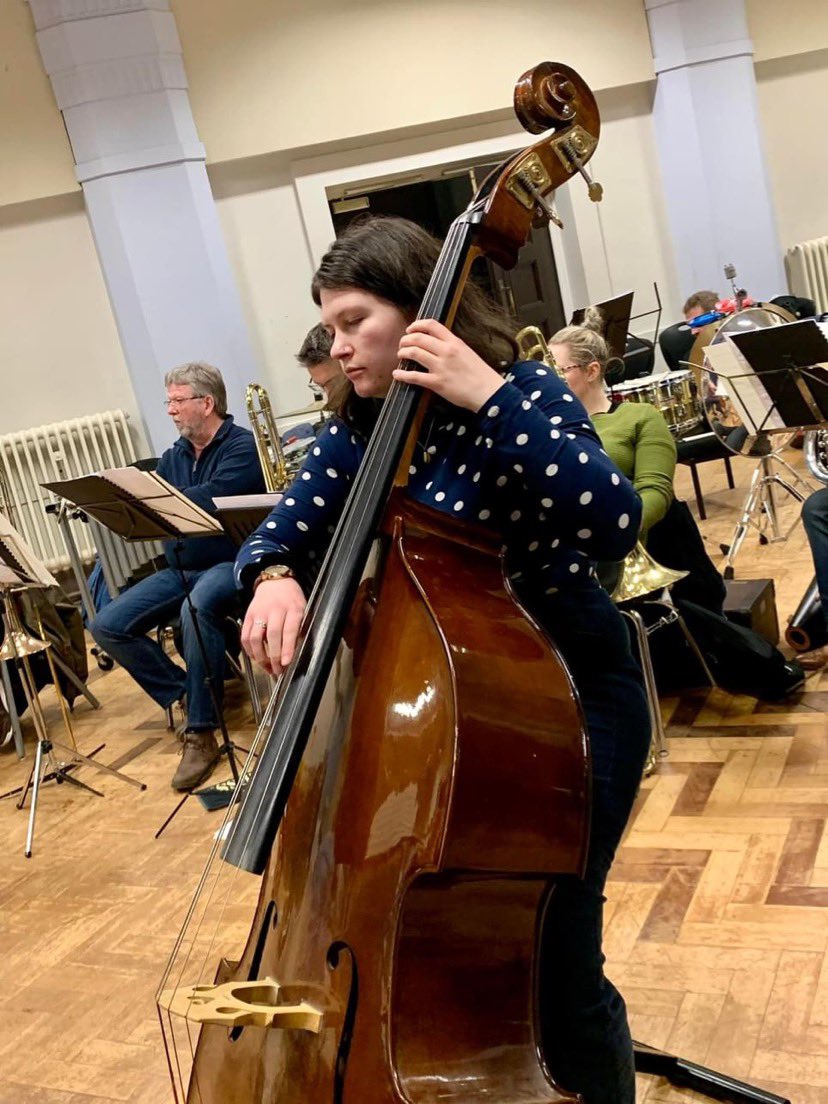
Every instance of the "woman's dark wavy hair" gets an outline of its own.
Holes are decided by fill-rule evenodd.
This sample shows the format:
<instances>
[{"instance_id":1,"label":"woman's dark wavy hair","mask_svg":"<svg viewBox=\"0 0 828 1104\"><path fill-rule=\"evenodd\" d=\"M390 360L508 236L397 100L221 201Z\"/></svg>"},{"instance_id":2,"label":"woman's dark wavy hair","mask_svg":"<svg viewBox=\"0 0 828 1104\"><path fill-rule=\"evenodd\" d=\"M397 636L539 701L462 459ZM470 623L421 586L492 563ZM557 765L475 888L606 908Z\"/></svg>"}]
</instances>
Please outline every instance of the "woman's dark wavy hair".
<instances>
[{"instance_id":1,"label":"woman's dark wavy hair","mask_svg":"<svg viewBox=\"0 0 828 1104\"><path fill-rule=\"evenodd\" d=\"M389 216L369 216L350 225L325 253L312 281L311 290L315 304L320 305L322 289L331 290L353 287L370 293L394 305L414 319L418 311L441 249L439 241L419 225L408 220ZM504 371L518 355L513 336L515 326L508 314L473 283L467 282L452 327L453 331L485 361L498 371ZM339 416L360 433L368 435L377 417L378 405L375 400L359 398L349 383L336 407Z\"/></svg>"}]
</instances>

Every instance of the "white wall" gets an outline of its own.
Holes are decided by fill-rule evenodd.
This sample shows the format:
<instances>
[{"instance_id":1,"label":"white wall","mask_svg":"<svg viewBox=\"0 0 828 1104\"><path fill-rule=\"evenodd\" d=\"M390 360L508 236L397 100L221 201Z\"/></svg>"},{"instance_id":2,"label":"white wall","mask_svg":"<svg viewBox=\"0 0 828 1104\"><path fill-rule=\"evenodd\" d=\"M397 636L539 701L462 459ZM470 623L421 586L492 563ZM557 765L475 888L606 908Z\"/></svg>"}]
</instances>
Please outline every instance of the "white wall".
<instances>
[{"instance_id":1,"label":"white wall","mask_svg":"<svg viewBox=\"0 0 828 1104\"><path fill-rule=\"evenodd\" d=\"M134 397L80 194L0 209L0 374L3 400L0 404L0 434L111 409L122 408L129 412L140 444L144 444Z\"/></svg>"},{"instance_id":2,"label":"white wall","mask_svg":"<svg viewBox=\"0 0 828 1104\"><path fill-rule=\"evenodd\" d=\"M308 329L318 321L318 312L310 297L309 288L313 271L289 167L272 158L265 169L251 177L244 166L224 166L225 171L212 171L210 177L218 211L258 362L264 366L263 384L267 387L275 411L286 411L305 406L311 400L306 374L294 358Z\"/></svg>"},{"instance_id":3,"label":"white wall","mask_svg":"<svg viewBox=\"0 0 828 1104\"><path fill-rule=\"evenodd\" d=\"M825 121L825 106L828 101L828 41L825 49L762 62L756 66L758 100L774 205L776 211L782 248L786 249L798 242L828 235L828 131ZM828 25L824 37L828 40Z\"/></svg>"},{"instance_id":4,"label":"white wall","mask_svg":"<svg viewBox=\"0 0 828 1104\"><path fill-rule=\"evenodd\" d=\"M508 110L512 89L520 73L549 56L578 68L593 88L606 88L647 79L653 75L646 20L641 0L516 0L508 6L501 0L226 0L171 0L183 47L194 115L211 163L358 138L414 127L433 128Z\"/></svg>"}]
</instances>

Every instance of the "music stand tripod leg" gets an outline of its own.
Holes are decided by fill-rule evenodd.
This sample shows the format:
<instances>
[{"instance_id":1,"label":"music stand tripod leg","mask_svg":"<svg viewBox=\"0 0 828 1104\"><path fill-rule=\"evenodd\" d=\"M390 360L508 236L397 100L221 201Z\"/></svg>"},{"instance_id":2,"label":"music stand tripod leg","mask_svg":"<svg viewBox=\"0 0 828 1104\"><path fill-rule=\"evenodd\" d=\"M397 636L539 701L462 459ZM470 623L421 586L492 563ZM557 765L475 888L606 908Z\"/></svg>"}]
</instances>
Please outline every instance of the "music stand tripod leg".
<instances>
[{"instance_id":1,"label":"music stand tripod leg","mask_svg":"<svg viewBox=\"0 0 828 1104\"><path fill-rule=\"evenodd\" d=\"M754 511L762 491L761 468L757 467L754 471L748 495L739 520L736 526L727 554L724 571L725 578L733 578L733 566L745 536L751 525Z\"/></svg>"},{"instance_id":2,"label":"music stand tripod leg","mask_svg":"<svg viewBox=\"0 0 828 1104\"><path fill-rule=\"evenodd\" d=\"M55 664L66 678L86 699L94 710L101 709L101 703L91 691L88 687L56 653L53 657Z\"/></svg>"},{"instance_id":3,"label":"music stand tripod leg","mask_svg":"<svg viewBox=\"0 0 828 1104\"><path fill-rule=\"evenodd\" d=\"M51 741L53 747L68 754L72 761L89 766L129 784L140 790L146 790L146 784L123 773L114 768L80 752L76 749L55 741ZM67 781L79 782L79 780L66 777ZM92 788L86 786L87 790Z\"/></svg>"},{"instance_id":4,"label":"music stand tripod leg","mask_svg":"<svg viewBox=\"0 0 828 1104\"><path fill-rule=\"evenodd\" d=\"M3 687L16 753L20 759L25 758L25 751L21 725L14 698L8 666L9 661L3 660L0 664L0 675L2 679Z\"/></svg>"}]
</instances>

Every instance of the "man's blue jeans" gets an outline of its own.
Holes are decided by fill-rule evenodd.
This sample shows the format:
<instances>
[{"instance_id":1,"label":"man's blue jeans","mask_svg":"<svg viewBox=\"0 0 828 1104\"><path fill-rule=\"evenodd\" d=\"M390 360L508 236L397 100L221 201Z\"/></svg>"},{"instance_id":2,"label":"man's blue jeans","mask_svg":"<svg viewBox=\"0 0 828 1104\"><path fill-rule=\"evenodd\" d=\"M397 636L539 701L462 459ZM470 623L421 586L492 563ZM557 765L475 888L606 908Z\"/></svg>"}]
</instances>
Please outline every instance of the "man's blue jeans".
<instances>
[{"instance_id":1,"label":"man's blue jeans","mask_svg":"<svg viewBox=\"0 0 828 1104\"><path fill-rule=\"evenodd\" d=\"M828 626L828 486L815 492L808 497L802 507L802 520L811 548L824 618Z\"/></svg>"},{"instance_id":2,"label":"man's blue jeans","mask_svg":"<svg viewBox=\"0 0 828 1104\"><path fill-rule=\"evenodd\" d=\"M184 575L197 615L207 661L206 668L197 640L181 575L178 571L167 568L137 583L100 611L90 629L97 644L130 673L135 680L163 709L187 694L188 726L196 730L213 729L219 724L205 677L209 671L217 697L221 699L225 666L225 618L236 610L239 597L233 578L233 562L225 562L202 571L186 571ZM145 634L171 621L180 614L186 672L170 659L156 641Z\"/></svg>"}]
</instances>

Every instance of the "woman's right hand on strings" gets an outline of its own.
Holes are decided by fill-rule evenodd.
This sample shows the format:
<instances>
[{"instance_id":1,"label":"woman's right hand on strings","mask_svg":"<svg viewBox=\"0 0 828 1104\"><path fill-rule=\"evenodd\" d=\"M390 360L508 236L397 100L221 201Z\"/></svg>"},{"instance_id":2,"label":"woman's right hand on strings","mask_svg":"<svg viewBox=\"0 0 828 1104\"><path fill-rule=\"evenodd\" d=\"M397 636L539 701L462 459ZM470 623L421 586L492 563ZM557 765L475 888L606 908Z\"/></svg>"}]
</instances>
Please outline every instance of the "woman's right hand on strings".
<instances>
[{"instance_id":1,"label":"woman's right hand on strings","mask_svg":"<svg viewBox=\"0 0 828 1104\"><path fill-rule=\"evenodd\" d=\"M278 579L266 579L259 584L246 614L242 628L241 643L248 656L272 675L278 676L292 659L306 604L304 593L296 580L290 577Z\"/></svg>"}]
</instances>

